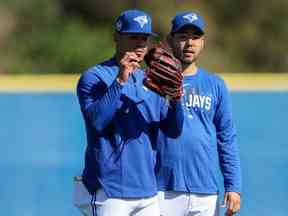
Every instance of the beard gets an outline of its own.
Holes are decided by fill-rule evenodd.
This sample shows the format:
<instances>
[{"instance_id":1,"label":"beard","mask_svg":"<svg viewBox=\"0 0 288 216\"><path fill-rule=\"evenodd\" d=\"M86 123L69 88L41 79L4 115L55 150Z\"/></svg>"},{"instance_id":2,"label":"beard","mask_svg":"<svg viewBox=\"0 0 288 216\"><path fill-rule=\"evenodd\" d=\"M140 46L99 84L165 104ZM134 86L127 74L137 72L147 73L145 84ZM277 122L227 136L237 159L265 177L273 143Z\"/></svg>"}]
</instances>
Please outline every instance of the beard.
<instances>
[{"instance_id":1,"label":"beard","mask_svg":"<svg viewBox=\"0 0 288 216\"><path fill-rule=\"evenodd\" d=\"M182 55L181 62L183 65L189 65L195 63L198 59L200 53L198 53L194 55L193 58L187 58Z\"/></svg>"}]
</instances>

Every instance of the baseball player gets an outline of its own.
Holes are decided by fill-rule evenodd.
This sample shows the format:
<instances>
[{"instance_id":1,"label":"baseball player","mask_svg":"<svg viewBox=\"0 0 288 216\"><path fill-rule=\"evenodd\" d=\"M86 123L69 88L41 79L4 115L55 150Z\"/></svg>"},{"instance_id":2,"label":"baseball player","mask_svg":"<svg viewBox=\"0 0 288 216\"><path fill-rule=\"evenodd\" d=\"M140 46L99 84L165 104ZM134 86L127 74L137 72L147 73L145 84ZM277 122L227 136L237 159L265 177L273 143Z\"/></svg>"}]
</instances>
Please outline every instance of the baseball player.
<instances>
[{"instance_id":1,"label":"baseball player","mask_svg":"<svg viewBox=\"0 0 288 216\"><path fill-rule=\"evenodd\" d=\"M110 59L94 66L81 75L77 88L77 93L86 128L87 140L87 145L85 157L85 167L81 177L75 178L74 204L79 208L83 215L116 216L159 216L160 214L157 196L157 185L154 171L155 159L155 152L153 148L156 144L159 129L168 137L177 137L181 132L183 120L183 113L180 100L168 105L164 99L143 86L144 73L140 68L140 63L146 54L150 36L153 35L150 16L143 11L135 10L126 10L116 19L114 39L116 46L115 55Z\"/></svg>"},{"instance_id":2,"label":"baseball player","mask_svg":"<svg viewBox=\"0 0 288 216\"><path fill-rule=\"evenodd\" d=\"M222 79L204 69L197 66L196 63L204 47L205 37L205 26L203 18L199 15L193 12L178 12L173 19L171 31L167 38L175 56L181 61L184 75L183 84L184 94L182 97L182 104L184 112L184 121L183 130L179 138L173 139L161 134L158 147L159 153L157 160L156 171L161 212L162 216L215 216L219 214L219 207L218 196L219 190L217 186L217 169L219 163L224 179L225 193L224 204L227 208L225 215L230 216L239 211L240 207L241 176L239 155L236 140L236 133L232 117L231 102L227 87Z\"/></svg>"}]
</instances>

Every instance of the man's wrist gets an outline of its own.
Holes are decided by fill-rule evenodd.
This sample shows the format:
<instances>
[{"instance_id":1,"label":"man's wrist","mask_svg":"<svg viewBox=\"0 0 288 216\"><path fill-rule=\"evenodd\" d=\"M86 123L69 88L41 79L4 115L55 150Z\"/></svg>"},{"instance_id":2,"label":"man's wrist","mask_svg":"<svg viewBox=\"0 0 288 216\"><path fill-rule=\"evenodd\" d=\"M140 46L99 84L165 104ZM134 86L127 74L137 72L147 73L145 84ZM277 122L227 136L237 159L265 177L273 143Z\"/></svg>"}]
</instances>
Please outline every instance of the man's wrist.
<instances>
[{"instance_id":1,"label":"man's wrist","mask_svg":"<svg viewBox=\"0 0 288 216\"><path fill-rule=\"evenodd\" d=\"M240 196L241 196L241 192L235 191L225 191L225 193L236 193Z\"/></svg>"}]
</instances>

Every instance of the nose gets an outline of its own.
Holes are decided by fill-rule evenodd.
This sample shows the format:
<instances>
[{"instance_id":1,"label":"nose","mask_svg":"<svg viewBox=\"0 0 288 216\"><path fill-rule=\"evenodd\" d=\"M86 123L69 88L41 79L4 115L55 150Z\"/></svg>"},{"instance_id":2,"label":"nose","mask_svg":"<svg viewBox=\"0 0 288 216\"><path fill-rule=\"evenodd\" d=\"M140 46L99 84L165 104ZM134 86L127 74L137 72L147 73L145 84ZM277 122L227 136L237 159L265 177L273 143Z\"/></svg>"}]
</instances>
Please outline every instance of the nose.
<instances>
[{"instance_id":1,"label":"nose","mask_svg":"<svg viewBox=\"0 0 288 216\"><path fill-rule=\"evenodd\" d=\"M188 38L186 42L186 43L188 46L192 46L194 41L193 38Z\"/></svg>"}]
</instances>

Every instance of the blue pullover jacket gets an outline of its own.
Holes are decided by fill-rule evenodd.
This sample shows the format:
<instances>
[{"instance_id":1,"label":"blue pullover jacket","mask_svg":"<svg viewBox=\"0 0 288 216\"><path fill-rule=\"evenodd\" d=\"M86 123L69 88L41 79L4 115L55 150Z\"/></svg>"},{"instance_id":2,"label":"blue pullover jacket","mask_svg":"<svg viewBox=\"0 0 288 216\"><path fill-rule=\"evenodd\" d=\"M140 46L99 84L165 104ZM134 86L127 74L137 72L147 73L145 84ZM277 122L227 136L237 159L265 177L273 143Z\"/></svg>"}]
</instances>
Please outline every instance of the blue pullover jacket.
<instances>
[{"instance_id":1,"label":"blue pullover jacket","mask_svg":"<svg viewBox=\"0 0 288 216\"><path fill-rule=\"evenodd\" d=\"M154 171L155 163L155 148L159 129L168 137L177 137L180 133L182 129L183 119L183 113L180 101L169 106L164 98L149 90L143 86L143 82L144 74L142 70L135 71L124 85L120 85L116 80L119 71L119 67L115 59L113 58L95 66L82 74L77 87L77 93L86 128L87 140L87 145L85 157L85 167L83 173L83 182L90 194L94 194L98 188L102 188L108 197L126 198L149 197L157 194L157 185Z\"/></svg>"},{"instance_id":2,"label":"blue pullover jacket","mask_svg":"<svg viewBox=\"0 0 288 216\"><path fill-rule=\"evenodd\" d=\"M161 133L159 140L156 172L159 190L166 190L188 192L207 194L218 194L217 177L217 168L220 166L224 179L225 191L241 192L241 178L240 163L237 146L235 129L232 118L231 103L228 91L223 80L217 76L207 72L203 69L198 69L196 75L189 76L185 76L183 84L184 90L184 95L182 98L182 104L184 112L184 124L182 134L176 139L168 137Z\"/></svg>"}]
</instances>

